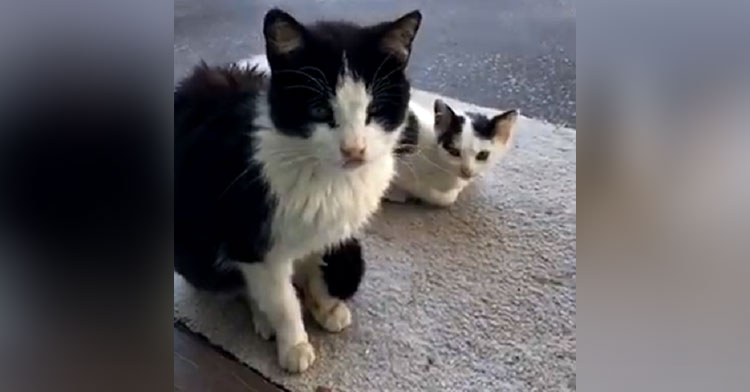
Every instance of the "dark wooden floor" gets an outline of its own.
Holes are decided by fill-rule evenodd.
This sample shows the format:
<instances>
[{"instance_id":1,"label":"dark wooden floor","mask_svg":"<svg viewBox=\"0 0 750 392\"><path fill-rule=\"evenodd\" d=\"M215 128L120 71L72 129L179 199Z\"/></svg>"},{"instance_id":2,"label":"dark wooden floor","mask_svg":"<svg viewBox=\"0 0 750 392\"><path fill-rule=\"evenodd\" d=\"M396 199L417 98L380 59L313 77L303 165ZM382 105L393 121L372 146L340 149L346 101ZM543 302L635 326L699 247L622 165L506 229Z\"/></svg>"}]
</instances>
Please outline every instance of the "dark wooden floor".
<instances>
[{"instance_id":1,"label":"dark wooden floor","mask_svg":"<svg viewBox=\"0 0 750 392\"><path fill-rule=\"evenodd\" d=\"M283 392L283 390L267 381L257 373L213 346L204 338L193 333L181 325L175 325L174 330L174 391L201 392Z\"/></svg>"}]
</instances>

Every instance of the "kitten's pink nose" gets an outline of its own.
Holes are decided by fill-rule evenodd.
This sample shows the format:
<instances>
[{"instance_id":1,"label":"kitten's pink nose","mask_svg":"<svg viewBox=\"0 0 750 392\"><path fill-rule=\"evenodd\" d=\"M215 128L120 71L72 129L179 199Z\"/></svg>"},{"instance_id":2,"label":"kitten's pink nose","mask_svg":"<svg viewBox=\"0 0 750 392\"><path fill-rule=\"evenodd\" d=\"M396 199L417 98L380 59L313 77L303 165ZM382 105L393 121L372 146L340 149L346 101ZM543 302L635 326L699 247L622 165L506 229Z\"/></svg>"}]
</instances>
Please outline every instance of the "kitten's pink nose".
<instances>
[{"instance_id":1,"label":"kitten's pink nose","mask_svg":"<svg viewBox=\"0 0 750 392\"><path fill-rule=\"evenodd\" d=\"M461 177L468 179L472 177L473 177L473 172L469 169L465 167L461 167L460 172Z\"/></svg>"},{"instance_id":2,"label":"kitten's pink nose","mask_svg":"<svg viewBox=\"0 0 750 392\"><path fill-rule=\"evenodd\" d=\"M365 157L366 147L364 144L358 143L342 143L340 146L340 150L342 155L345 160L350 161L363 161Z\"/></svg>"}]
</instances>

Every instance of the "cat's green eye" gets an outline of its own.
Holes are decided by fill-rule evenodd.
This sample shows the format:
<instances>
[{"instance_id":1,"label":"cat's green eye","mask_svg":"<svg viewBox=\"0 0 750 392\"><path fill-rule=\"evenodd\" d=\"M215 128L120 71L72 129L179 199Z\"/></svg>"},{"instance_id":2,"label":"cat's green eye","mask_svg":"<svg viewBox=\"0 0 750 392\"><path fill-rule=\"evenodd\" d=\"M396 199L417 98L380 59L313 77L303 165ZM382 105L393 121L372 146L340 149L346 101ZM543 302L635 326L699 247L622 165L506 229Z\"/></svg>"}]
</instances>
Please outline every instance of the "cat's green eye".
<instances>
[{"instance_id":1,"label":"cat's green eye","mask_svg":"<svg viewBox=\"0 0 750 392\"><path fill-rule=\"evenodd\" d=\"M480 161L485 161L487 160L489 156L489 152L487 151L481 151L476 155L476 159Z\"/></svg>"},{"instance_id":2,"label":"cat's green eye","mask_svg":"<svg viewBox=\"0 0 750 392\"><path fill-rule=\"evenodd\" d=\"M450 155L457 157L461 156L460 155L460 150L452 147L446 147L446 149Z\"/></svg>"},{"instance_id":3,"label":"cat's green eye","mask_svg":"<svg viewBox=\"0 0 750 392\"><path fill-rule=\"evenodd\" d=\"M310 114L312 118L318 121L329 121L332 117L332 112L329 108L322 106L317 106L310 109Z\"/></svg>"}]
</instances>

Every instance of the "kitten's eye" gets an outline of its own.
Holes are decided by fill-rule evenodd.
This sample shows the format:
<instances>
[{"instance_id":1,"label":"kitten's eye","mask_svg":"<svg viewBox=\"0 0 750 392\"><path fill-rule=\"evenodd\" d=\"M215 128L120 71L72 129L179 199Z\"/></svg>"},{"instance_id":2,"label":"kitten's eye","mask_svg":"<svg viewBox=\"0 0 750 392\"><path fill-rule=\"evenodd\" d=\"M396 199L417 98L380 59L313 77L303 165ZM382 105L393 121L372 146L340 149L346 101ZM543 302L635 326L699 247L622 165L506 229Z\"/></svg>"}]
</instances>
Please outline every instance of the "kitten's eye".
<instances>
[{"instance_id":1,"label":"kitten's eye","mask_svg":"<svg viewBox=\"0 0 750 392\"><path fill-rule=\"evenodd\" d=\"M461 156L460 155L460 150L457 149L452 147L446 147L446 149L450 155L457 157Z\"/></svg>"},{"instance_id":2,"label":"kitten's eye","mask_svg":"<svg viewBox=\"0 0 750 392\"><path fill-rule=\"evenodd\" d=\"M318 106L310 109L310 114L312 118L318 121L328 121L332 119L332 112L329 108L322 106Z\"/></svg>"},{"instance_id":3,"label":"kitten's eye","mask_svg":"<svg viewBox=\"0 0 750 392\"><path fill-rule=\"evenodd\" d=\"M476 155L476 159L480 161L485 161L487 160L489 156L489 152L487 151L481 151Z\"/></svg>"}]
</instances>

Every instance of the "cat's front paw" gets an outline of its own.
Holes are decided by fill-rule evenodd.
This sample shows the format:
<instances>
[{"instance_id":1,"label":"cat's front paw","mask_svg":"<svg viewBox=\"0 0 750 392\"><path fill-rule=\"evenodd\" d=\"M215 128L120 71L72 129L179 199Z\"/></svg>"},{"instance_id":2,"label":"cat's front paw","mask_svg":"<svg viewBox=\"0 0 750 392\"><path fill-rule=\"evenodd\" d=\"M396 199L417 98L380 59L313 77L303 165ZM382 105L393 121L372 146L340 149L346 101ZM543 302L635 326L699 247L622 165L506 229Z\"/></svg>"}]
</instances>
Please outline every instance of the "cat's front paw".
<instances>
[{"instance_id":1,"label":"cat's front paw","mask_svg":"<svg viewBox=\"0 0 750 392\"><path fill-rule=\"evenodd\" d=\"M265 315L254 312L252 315L255 332L264 340L270 340L274 335L274 331Z\"/></svg>"},{"instance_id":2,"label":"cat's front paw","mask_svg":"<svg viewBox=\"0 0 750 392\"><path fill-rule=\"evenodd\" d=\"M458 195L458 190L451 190L453 191L443 192L433 191L428 194L430 195L425 195L424 201L428 203L438 207L445 208L449 207L455 203L457 199Z\"/></svg>"},{"instance_id":3,"label":"cat's front paw","mask_svg":"<svg viewBox=\"0 0 750 392\"><path fill-rule=\"evenodd\" d=\"M340 332L351 324L352 320L351 312L343 301L338 301L338 303L328 310L324 310L320 307L312 308L311 312L318 323L326 330L330 332Z\"/></svg>"},{"instance_id":4,"label":"cat's front paw","mask_svg":"<svg viewBox=\"0 0 750 392\"><path fill-rule=\"evenodd\" d=\"M430 200L430 204L431 204L436 207L443 208L447 208L453 205L455 201L454 199L440 198L435 198L437 199Z\"/></svg>"},{"instance_id":5,"label":"cat's front paw","mask_svg":"<svg viewBox=\"0 0 750 392\"><path fill-rule=\"evenodd\" d=\"M383 197L384 200L393 203L406 203L408 199L409 195L408 193L398 188L392 186L388 189Z\"/></svg>"},{"instance_id":6,"label":"cat's front paw","mask_svg":"<svg viewBox=\"0 0 750 392\"><path fill-rule=\"evenodd\" d=\"M303 341L285 350L279 352L279 362L281 367L290 372L295 373L300 373L305 371L312 365L316 358L313 346L308 341Z\"/></svg>"}]
</instances>

